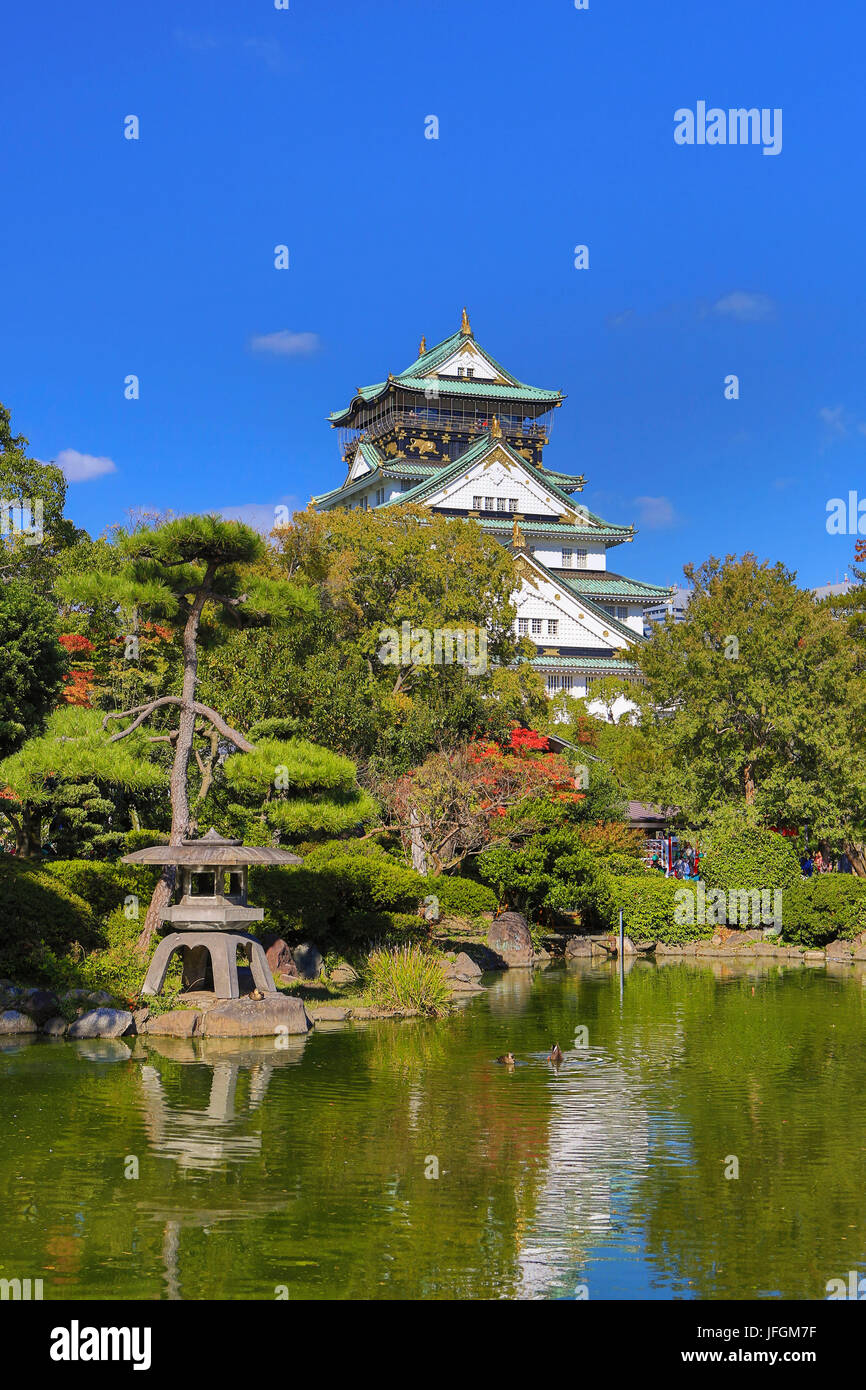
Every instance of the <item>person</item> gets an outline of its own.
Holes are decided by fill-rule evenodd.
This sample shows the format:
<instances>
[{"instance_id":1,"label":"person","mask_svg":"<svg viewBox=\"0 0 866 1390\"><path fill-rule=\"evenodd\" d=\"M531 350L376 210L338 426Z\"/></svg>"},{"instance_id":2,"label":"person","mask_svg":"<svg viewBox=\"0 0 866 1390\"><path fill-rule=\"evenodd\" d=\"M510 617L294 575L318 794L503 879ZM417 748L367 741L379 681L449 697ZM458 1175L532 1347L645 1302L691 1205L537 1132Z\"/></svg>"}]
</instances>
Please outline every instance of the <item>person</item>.
<instances>
[{"instance_id":1,"label":"person","mask_svg":"<svg viewBox=\"0 0 866 1390\"><path fill-rule=\"evenodd\" d=\"M802 873L805 878L810 878L813 874L813 862L808 851L806 851L800 862L800 865Z\"/></svg>"},{"instance_id":2,"label":"person","mask_svg":"<svg viewBox=\"0 0 866 1390\"><path fill-rule=\"evenodd\" d=\"M821 850L819 849L815 855L813 863L813 872L819 874L826 872L826 867Z\"/></svg>"}]
</instances>

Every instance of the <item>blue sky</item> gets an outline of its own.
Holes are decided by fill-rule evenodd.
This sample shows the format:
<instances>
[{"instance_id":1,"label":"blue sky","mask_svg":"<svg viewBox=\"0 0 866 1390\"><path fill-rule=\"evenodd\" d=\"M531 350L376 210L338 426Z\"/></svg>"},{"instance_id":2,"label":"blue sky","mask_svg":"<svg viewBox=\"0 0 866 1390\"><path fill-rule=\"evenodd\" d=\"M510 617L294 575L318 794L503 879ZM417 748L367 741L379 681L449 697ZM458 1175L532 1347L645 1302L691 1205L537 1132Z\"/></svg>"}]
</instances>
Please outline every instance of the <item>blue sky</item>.
<instances>
[{"instance_id":1,"label":"blue sky","mask_svg":"<svg viewBox=\"0 0 866 1390\"><path fill-rule=\"evenodd\" d=\"M788 563L810 585L841 577L853 555L854 537L826 534L827 500L866 487L866 374L864 370L863 15L848 3L734 0L722 5L595 0L582 12L569 0L291 1L287 12L267 0L151 0L145 5L46 3L6 10L3 37L0 394L37 457L62 459L71 474L68 513L96 533L135 506L182 511L298 505L343 480L336 435L324 421L354 390L410 363L422 332L430 345L456 330L465 302L478 340L522 380L565 390L546 461L587 475L586 503L613 520L634 520L641 534L609 557L612 566L657 582L676 582L684 562L744 549ZM673 112L697 105L783 109L783 151L767 157L758 146L677 146ZM298 350L275 354L252 345L277 333ZM589 245L590 269L574 269L575 244ZM140 140L124 140L124 117L139 116ZM289 246L290 269L274 269L275 245ZM140 377L140 400L123 398L128 374ZM739 376L740 399L725 400L724 378ZM426 116L439 117L439 140L424 139Z\"/></svg>"}]
</instances>

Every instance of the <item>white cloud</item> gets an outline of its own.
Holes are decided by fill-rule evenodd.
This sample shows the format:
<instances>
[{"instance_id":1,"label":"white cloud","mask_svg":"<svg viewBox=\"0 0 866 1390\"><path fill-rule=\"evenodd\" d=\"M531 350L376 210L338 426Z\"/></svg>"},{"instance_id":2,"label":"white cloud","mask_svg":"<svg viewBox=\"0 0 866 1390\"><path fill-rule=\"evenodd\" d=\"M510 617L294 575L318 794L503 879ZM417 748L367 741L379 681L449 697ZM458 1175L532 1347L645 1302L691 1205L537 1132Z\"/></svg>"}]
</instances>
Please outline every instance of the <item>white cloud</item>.
<instances>
[{"instance_id":1,"label":"white cloud","mask_svg":"<svg viewBox=\"0 0 866 1390\"><path fill-rule=\"evenodd\" d=\"M284 525L291 521L293 512L304 509L304 504L298 496L288 495L276 503L258 503L254 502L218 508L219 515L225 519L239 521L266 535L277 525Z\"/></svg>"},{"instance_id":2,"label":"white cloud","mask_svg":"<svg viewBox=\"0 0 866 1390\"><path fill-rule=\"evenodd\" d=\"M828 435L832 437L845 437L848 432L848 426L846 420L846 414L843 406L839 405L835 407L822 407L817 414L825 426Z\"/></svg>"},{"instance_id":3,"label":"white cloud","mask_svg":"<svg viewBox=\"0 0 866 1390\"><path fill-rule=\"evenodd\" d=\"M295 332L286 329L270 334L253 336L250 341L250 349L255 352L279 356L308 356L319 350L321 343L318 334L311 332Z\"/></svg>"},{"instance_id":4,"label":"white cloud","mask_svg":"<svg viewBox=\"0 0 866 1390\"><path fill-rule=\"evenodd\" d=\"M73 449L63 449L53 462L62 470L68 482L82 482L117 471L115 464L110 458L85 454Z\"/></svg>"},{"instance_id":5,"label":"white cloud","mask_svg":"<svg viewBox=\"0 0 866 1390\"><path fill-rule=\"evenodd\" d=\"M673 505L667 497L658 497L642 496L634 499L634 503L638 508L638 525L648 530L664 529L674 526L677 520L676 512Z\"/></svg>"},{"instance_id":6,"label":"white cloud","mask_svg":"<svg viewBox=\"0 0 866 1390\"><path fill-rule=\"evenodd\" d=\"M775 311L774 301L766 294L735 291L718 300L713 307L713 313L742 322L758 322L773 318Z\"/></svg>"}]
</instances>

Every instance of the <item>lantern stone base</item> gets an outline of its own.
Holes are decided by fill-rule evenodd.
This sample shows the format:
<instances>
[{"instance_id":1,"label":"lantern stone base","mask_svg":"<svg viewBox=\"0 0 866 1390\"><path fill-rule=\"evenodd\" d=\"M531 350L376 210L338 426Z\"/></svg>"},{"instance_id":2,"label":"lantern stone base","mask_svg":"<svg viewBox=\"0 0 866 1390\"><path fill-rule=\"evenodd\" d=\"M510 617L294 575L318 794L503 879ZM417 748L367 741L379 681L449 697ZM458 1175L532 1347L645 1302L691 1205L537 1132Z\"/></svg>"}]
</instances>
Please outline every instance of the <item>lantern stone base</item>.
<instances>
[{"instance_id":1,"label":"lantern stone base","mask_svg":"<svg viewBox=\"0 0 866 1390\"><path fill-rule=\"evenodd\" d=\"M277 993L264 950L259 942L246 934L215 930L198 931L171 931L163 938L152 959L142 989L142 994L157 995L161 992L174 951L182 951L184 989L200 989L208 980L208 965L212 976L214 997L222 999L238 999L240 995L237 961L238 947L242 948L250 964L255 985L264 995Z\"/></svg>"}]
</instances>

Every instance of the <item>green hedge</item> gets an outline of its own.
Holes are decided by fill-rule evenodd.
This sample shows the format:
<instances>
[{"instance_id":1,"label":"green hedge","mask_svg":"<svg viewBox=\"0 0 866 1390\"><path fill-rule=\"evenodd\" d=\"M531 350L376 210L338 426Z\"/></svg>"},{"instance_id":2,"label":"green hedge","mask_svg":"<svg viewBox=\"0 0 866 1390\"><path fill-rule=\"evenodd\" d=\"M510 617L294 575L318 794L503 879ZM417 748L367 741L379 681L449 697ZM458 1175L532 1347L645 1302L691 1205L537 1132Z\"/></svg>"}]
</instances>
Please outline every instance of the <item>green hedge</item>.
<instances>
[{"instance_id":1,"label":"green hedge","mask_svg":"<svg viewBox=\"0 0 866 1390\"><path fill-rule=\"evenodd\" d=\"M850 940L866 929L866 880L852 875L826 874L804 879L782 891L783 934L786 941L805 946L821 946L832 939L839 938Z\"/></svg>"},{"instance_id":2,"label":"green hedge","mask_svg":"<svg viewBox=\"0 0 866 1390\"><path fill-rule=\"evenodd\" d=\"M801 881L802 875L796 852L788 839L770 830L745 826L739 831L719 838L710 848L700 862L700 875L708 889L737 890L765 890L786 889Z\"/></svg>"},{"instance_id":3,"label":"green hedge","mask_svg":"<svg viewBox=\"0 0 866 1390\"><path fill-rule=\"evenodd\" d=\"M136 867L102 861L74 859L45 861L44 868L49 874L62 882L67 889L85 900L99 919L104 921L115 909L124 905L127 896L134 895L139 898L142 917L145 912L160 872L158 868L145 866Z\"/></svg>"},{"instance_id":4,"label":"green hedge","mask_svg":"<svg viewBox=\"0 0 866 1390\"><path fill-rule=\"evenodd\" d=\"M443 876L428 878L428 894L439 899L440 911L443 915L454 915L466 917L478 917L485 911L494 912L497 906L497 895L489 886L458 876Z\"/></svg>"},{"instance_id":5,"label":"green hedge","mask_svg":"<svg viewBox=\"0 0 866 1390\"><path fill-rule=\"evenodd\" d=\"M612 853L600 859L600 868L604 873L617 877L641 877L657 871L650 871L640 859L632 855L621 853Z\"/></svg>"},{"instance_id":6,"label":"green hedge","mask_svg":"<svg viewBox=\"0 0 866 1390\"><path fill-rule=\"evenodd\" d=\"M87 902L41 864L30 865L5 858L0 864L0 974L24 983L39 983L45 979L44 948L58 955L66 954L75 942L88 951L105 943L97 916Z\"/></svg>"},{"instance_id":7,"label":"green hedge","mask_svg":"<svg viewBox=\"0 0 866 1390\"><path fill-rule=\"evenodd\" d=\"M377 848L365 852L347 848L344 853L329 844L310 854L301 867L250 870L249 898L252 904L265 908L264 931L310 935L323 947L329 942L363 934L376 935L376 925L391 928L394 913L416 915L421 901L430 893L427 880Z\"/></svg>"},{"instance_id":8,"label":"green hedge","mask_svg":"<svg viewBox=\"0 0 866 1390\"><path fill-rule=\"evenodd\" d=\"M618 931L618 911L622 908L625 933L634 941L653 939L668 945L680 945L692 941L712 938L714 926L678 924L675 920L676 894L684 885L675 878L667 879L658 874L610 877L608 883L614 907L607 922L612 931Z\"/></svg>"},{"instance_id":9,"label":"green hedge","mask_svg":"<svg viewBox=\"0 0 866 1390\"><path fill-rule=\"evenodd\" d=\"M602 871L603 867L593 854L583 846L573 830L564 828L536 835L523 846L498 845L482 852L477 861L480 877L496 890L500 901L532 918L545 911L549 914L579 912L585 925L605 927L611 911L610 880Z\"/></svg>"}]
</instances>

